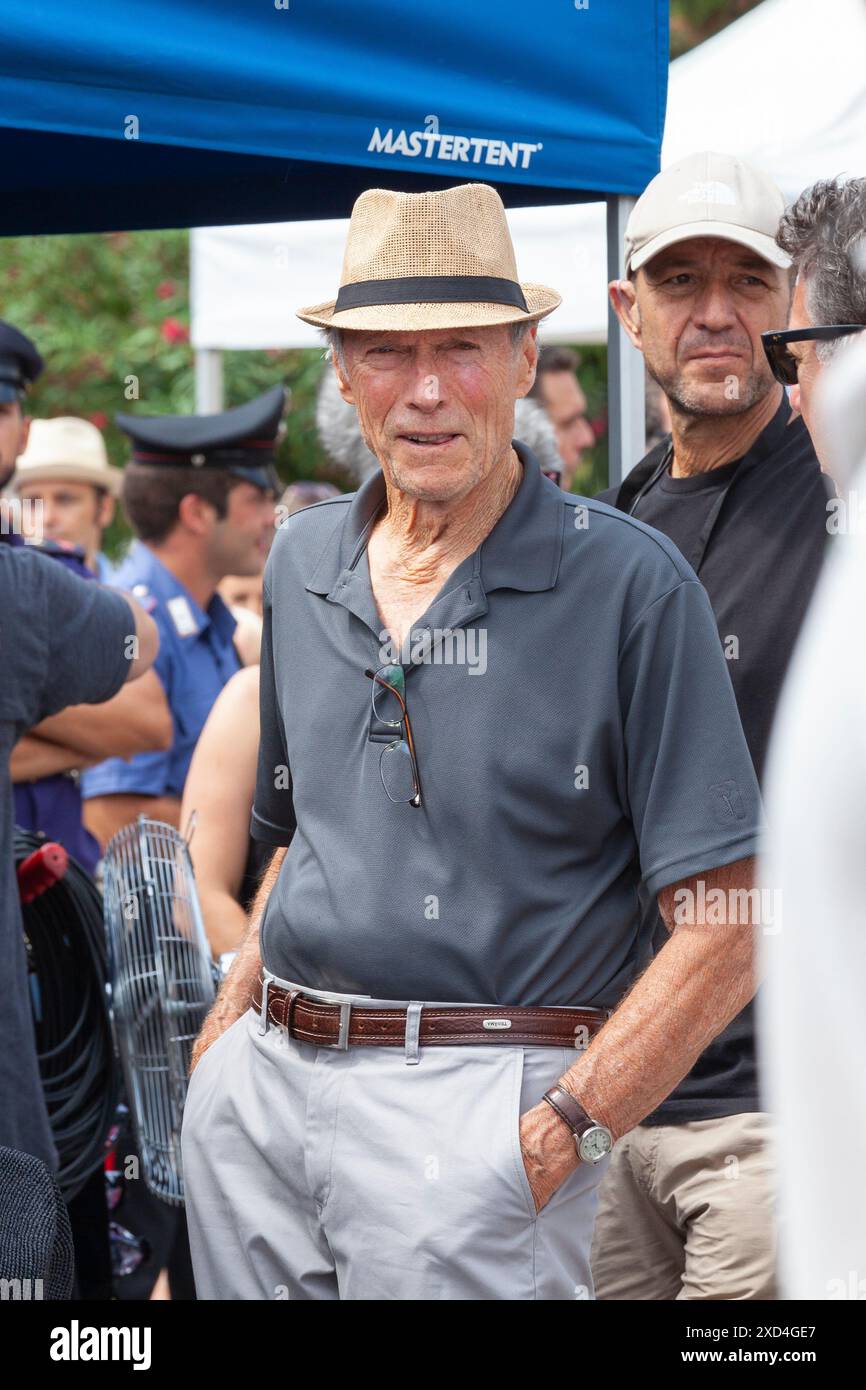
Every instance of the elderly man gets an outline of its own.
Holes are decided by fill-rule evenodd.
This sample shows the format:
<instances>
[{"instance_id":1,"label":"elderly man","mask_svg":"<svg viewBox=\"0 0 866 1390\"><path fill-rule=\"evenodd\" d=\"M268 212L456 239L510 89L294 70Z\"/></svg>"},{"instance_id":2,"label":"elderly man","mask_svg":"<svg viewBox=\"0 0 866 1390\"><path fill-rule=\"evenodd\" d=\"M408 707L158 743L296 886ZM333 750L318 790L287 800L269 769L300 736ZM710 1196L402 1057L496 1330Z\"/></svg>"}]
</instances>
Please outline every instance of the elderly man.
<instances>
[{"instance_id":1,"label":"elderly man","mask_svg":"<svg viewBox=\"0 0 866 1390\"><path fill-rule=\"evenodd\" d=\"M679 548L708 590L756 774L761 778L776 700L824 556L827 491L806 429L768 369L760 334L784 319L790 298L789 256L775 242L784 200L767 175L730 156L701 152L658 174L636 205L625 236L627 279L611 284L613 307L669 401L673 432L638 464L619 489L603 497L667 535ZM619 1145L600 1190L593 1262L598 1297L607 1299L765 1299L774 1297L776 1264L770 1117L763 1110L756 1060L753 1012L750 1005L710 1044L688 1077ZM777 921L761 921L764 930L779 930ZM657 942L667 936L659 922Z\"/></svg>"},{"instance_id":2,"label":"elderly man","mask_svg":"<svg viewBox=\"0 0 866 1390\"><path fill-rule=\"evenodd\" d=\"M660 1101L754 991L751 928L727 924L729 895L748 885L760 816L758 792L705 591L666 538L604 506L560 492L512 433L515 403L534 381L536 323L559 303L553 290L519 282L502 203L492 188L477 184L426 194L368 190L353 208L338 298L300 313L330 331L336 376L381 467L357 492L296 513L277 534L266 571L259 760L252 833L278 848L254 906L250 930L197 1045L182 1133L185 1187L198 1296L210 1299L565 1299L592 1296L589 1253L596 1187L613 1143ZM636 894L639 881L659 901L672 938L648 969ZM721 891L722 915L709 923L697 876Z\"/></svg>"}]
</instances>

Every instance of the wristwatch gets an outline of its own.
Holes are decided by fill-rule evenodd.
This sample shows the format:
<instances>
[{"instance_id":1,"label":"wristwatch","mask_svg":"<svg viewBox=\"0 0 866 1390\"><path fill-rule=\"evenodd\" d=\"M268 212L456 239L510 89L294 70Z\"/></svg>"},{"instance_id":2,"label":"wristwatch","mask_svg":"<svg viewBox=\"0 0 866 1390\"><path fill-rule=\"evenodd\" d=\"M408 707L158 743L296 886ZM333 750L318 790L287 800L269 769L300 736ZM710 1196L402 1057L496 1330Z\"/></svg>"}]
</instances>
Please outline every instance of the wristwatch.
<instances>
[{"instance_id":1,"label":"wristwatch","mask_svg":"<svg viewBox=\"0 0 866 1390\"><path fill-rule=\"evenodd\" d=\"M557 1113L573 1133L578 1156L582 1162L592 1164L598 1163L612 1151L613 1137L610 1130L592 1120L574 1096L561 1086L553 1086L542 1097Z\"/></svg>"}]
</instances>

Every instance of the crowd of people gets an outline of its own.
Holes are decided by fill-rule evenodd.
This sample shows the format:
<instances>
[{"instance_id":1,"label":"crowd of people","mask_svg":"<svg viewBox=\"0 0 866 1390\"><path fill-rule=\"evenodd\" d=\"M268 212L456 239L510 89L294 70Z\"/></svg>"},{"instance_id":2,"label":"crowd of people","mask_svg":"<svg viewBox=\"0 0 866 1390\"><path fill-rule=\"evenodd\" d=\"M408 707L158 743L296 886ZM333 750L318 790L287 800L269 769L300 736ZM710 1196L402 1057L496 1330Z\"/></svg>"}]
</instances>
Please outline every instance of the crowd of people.
<instances>
[{"instance_id":1,"label":"crowd of people","mask_svg":"<svg viewBox=\"0 0 866 1390\"><path fill-rule=\"evenodd\" d=\"M649 452L596 500L573 492L583 455L595 441L574 350L537 340L538 325L559 303L555 289L520 283L501 200L486 184L420 195L369 190L354 208L337 296L299 313L329 340L316 419L324 448L359 484L351 494L314 480L281 487L274 460L286 399L283 386L214 416L117 415L130 447L123 469L110 465L100 430L82 418L28 419L27 392L46 365L20 325L0 324L0 566L4 655L2 863L5 1008L0 1031L0 1144L55 1164L40 1086L11 844L13 824L60 842L97 880L107 842L143 814L187 833L209 945L226 979L194 1052L183 1139L186 1210L170 1208L132 1181L110 1226L101 1169L70 1205L80 1295L150 1298L422 1298L779 1299L807 1279L813 1298L835 1277L802 1236L784 1245L795 1193L784 1141L790 1053L758 1023L789 1016L772 980L763 1016L754 955L796 940L797 903L809 900L813 934L823 880L800 893L807 860L833 833L795 812L794 749L814 735L790 693L786 741L774 729L789 667L827 564L831 515L852 443L836 433L826 383L856 359L866 322L866 179L820 181L787 208L769 176L733 157L701 152L661 172L634 206L610 303L647 368ZM784 929L768 910L754 866L762 845L768 752L776 772L769 827L790 825L767 870L786 900ZM820 632L801 655L802 711L820 718ZM102 548L119 502L135 540L116 564ZM831 1255L844 1279L865 1233L855 1220ZM475 663L440 655L458 629L476 628ZM822 821L844 800L842 772L824 786ZM816 1162L838 1206L832 1163L816 1137ZM137 1137L127 1115L115 1147L134 1154ZM125 1264L112 1263L112 1229L123 1231ZM851 720L864 692L851 677Z\"/></svg>"}]
</instances>

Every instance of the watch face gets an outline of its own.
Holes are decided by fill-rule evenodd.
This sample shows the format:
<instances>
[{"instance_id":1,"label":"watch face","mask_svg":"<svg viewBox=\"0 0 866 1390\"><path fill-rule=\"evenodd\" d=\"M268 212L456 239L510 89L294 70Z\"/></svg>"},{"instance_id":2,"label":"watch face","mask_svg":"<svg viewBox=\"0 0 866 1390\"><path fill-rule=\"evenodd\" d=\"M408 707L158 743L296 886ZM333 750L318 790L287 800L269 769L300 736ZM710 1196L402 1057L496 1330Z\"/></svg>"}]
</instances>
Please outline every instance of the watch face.
<instances>
[{"instance_id":1,"label":"watch face","mask_svg":"<svg viewBox=\"0 0 866 1390\"><path fill-rule=\"evenodd\" d=\"M578 1148L579 1155L582 1161L589 1163L596 1163L609 1154L612 1148L612 1139L609 1131L601 1126L595 1126L585 1132L581 1138Z\"/></svg>"}]
</instances>

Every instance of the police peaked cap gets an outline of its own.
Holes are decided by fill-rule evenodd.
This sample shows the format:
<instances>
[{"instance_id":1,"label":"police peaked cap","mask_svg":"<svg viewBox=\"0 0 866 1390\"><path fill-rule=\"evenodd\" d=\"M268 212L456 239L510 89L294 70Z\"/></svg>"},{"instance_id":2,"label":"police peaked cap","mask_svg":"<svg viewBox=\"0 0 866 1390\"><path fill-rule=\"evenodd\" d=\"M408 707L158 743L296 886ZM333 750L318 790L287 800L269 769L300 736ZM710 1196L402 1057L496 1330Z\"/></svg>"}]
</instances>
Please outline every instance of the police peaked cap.
<instances>
[{"instance_id":1,"label":"police peaked cap","mask_svg":"<svg viewBox=\"0 0 866 1390\"><path fill-rule=\"evenodd\" d=\"M9 402L21 399L31 384L39 377L44 367L43 359L30 339L11 324L0 320L0 402Z\"/></svg>"},{"instance_id":2,"label":"police peaked cap","mask_svg":"<svg viewBox=\"0 0 866 1390\"><path fill-rule=\"evenodd\" d=\"M276 437L286 401L286 390L281 386L275 386L252 401L217 414L169 416L143 416L116 414L116 424L132 441L132 461L143 464L221 469L265 489L279 490L280 484L274 465Z\"/></svg>"}]
</instances>

